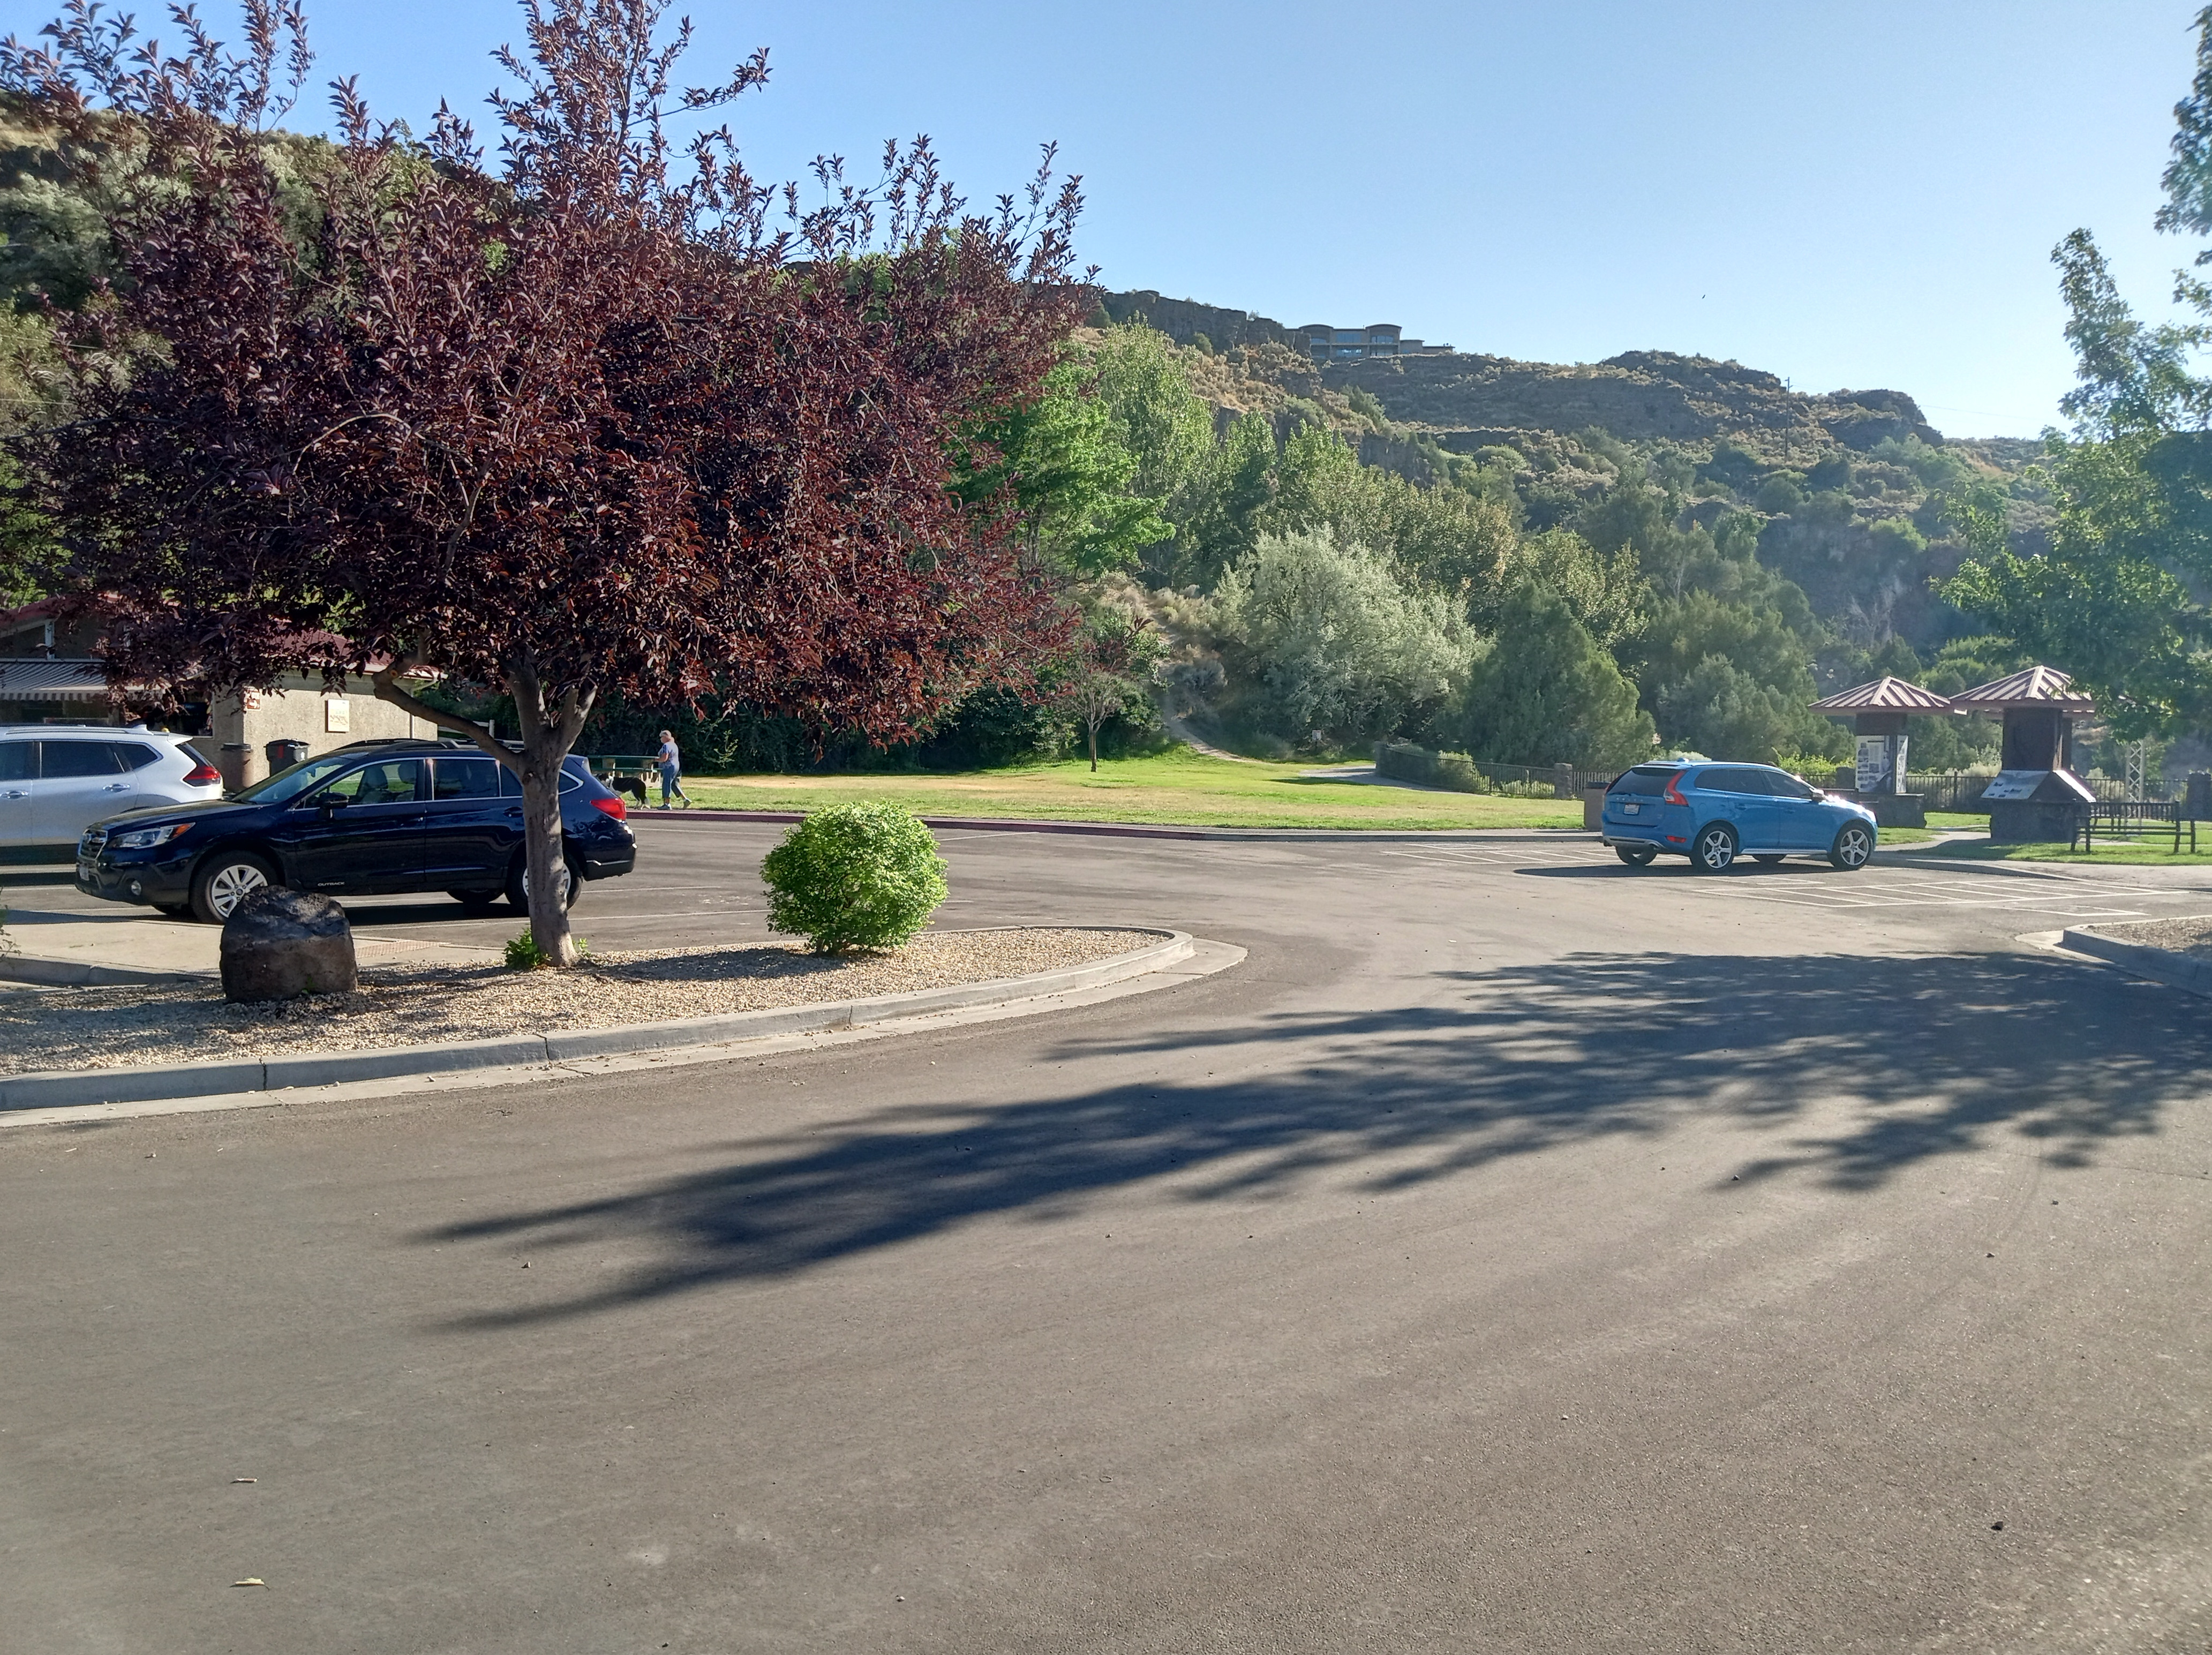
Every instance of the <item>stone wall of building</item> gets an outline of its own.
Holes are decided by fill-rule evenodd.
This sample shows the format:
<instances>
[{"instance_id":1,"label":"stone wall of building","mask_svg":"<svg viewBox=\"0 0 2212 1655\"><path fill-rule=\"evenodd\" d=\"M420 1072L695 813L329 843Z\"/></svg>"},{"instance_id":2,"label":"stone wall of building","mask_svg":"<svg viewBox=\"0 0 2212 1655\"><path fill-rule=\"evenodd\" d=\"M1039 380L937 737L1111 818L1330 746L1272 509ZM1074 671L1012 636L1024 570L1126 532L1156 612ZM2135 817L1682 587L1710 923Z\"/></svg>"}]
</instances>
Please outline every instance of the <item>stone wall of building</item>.
<instances>
[{"instance_id":1,"label":"stone wall of building","mask_svg":"<svg viewBox=\"0 0 2212 1655\"><path fill-rule=\"evenodd\" d=\"M436 727L375 697L366 680L349 680L343 693L325 692L319 679L303 677L290 678L276 692L240 692L216 701L210 709L210 738L218 751L213 755L230 789L245 786L267 776L266 744L281 739L304 741L310 758L362 740L433 737Z\"/></svg>"}]
</instances>

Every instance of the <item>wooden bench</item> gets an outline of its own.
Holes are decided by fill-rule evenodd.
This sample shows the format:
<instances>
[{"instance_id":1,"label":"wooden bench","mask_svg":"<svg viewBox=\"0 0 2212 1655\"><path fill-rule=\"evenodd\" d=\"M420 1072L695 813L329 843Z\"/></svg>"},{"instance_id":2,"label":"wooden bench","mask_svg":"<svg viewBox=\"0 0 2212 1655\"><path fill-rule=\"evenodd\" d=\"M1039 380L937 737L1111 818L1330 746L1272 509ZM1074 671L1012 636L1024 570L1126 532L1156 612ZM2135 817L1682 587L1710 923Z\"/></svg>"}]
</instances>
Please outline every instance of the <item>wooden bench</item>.
<instances>
[{"instance_id":1,"label":"wooden bench","mask_svg":"<svg viewBox=\"0 0 2212 1655\"><path fill-rule=\"evenodd\" d=\"M632 795L641 806L647 803L648 787L659 778L659 764L653 755L592 755L586 758L592 774L614 791Z\"/></svg>"}]
</instances>

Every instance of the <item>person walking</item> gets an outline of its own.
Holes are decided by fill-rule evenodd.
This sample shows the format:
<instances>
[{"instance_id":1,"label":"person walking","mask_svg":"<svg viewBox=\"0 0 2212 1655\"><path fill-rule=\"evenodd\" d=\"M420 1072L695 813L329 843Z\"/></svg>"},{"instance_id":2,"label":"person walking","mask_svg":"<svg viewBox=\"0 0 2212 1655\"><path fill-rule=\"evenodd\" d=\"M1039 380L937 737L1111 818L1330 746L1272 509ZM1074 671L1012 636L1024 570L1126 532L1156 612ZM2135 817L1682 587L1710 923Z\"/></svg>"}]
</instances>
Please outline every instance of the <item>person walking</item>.
<instances>
[{"instance_id":1,"label":"person walking","mask_svg":"<svg viewBox=\"0 0 2212 1655\"><path fill-rule=\"evenodd\" d=\"M659 807L665 810L670 808L672 796L681 800L687 807L693 804L681 786L681 763L680 751L672 732L665 729L659 733L660 745L656 757L660 776L661 799Z\"/></svg>"}]
</instances>

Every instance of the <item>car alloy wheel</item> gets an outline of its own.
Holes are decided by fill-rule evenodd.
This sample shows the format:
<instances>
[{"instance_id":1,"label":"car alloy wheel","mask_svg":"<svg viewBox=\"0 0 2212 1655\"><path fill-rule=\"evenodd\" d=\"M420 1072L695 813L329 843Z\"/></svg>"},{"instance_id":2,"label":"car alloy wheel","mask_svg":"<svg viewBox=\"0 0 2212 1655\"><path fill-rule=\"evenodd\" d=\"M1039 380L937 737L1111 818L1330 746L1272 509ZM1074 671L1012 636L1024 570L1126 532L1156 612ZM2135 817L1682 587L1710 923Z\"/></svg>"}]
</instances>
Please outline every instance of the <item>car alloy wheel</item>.
<instances>
[{"instance_id":1,"label":"car alloy wheel","mask_svg":"<svg viewBox=\"0 0 2212 1655\"><path fill-rule=\"evenodd\" d=\"M510 904L517 912L527 913L529 906L529 883L526 861L519 855L510 874L506 893ZM584 881L575 865L570 861L564 866L567 877L566 906L571 910L575 906Z\"/></svg>"},{"instance_id":2,"label":"car alloy wheel","mask_svg":"<svg viewBox=\"0 0 2212 1655\"><path fill-rule=\"evenodd\" d=\"M1830 855L1832 864L1839 868L1852 872L1863 867L1870 858L1875 847L1872 831L1861 823L1848 823L1838 833Z\"/></svg>"},{"instance_id":3,"label":"car alloy wheel","mask_svg":"<svg viewBox=\"0 0 2212 1655\"><path fill-rule=\"evenodd\" d=\"M1732 831L1724 825L1714 824L1705 829L1699 834L1692 860L1694 867L1704 872L1718 873L1726 871L1735 859L1737 849L1735 838Z\"/></svg>"},{"instance_id":4,"label":"car alloy wheel","mask_svg":"<svg viewBox=\"0 0 2212 1655\"><path fill-rule=\"evenodd\" d=\"M201 878L195 909L204 919L216 924L226 921L241 901L256 891L268 888L272 883L267 869L258 861L247 857L222 860Z\"/></svg>"}]
</instances>

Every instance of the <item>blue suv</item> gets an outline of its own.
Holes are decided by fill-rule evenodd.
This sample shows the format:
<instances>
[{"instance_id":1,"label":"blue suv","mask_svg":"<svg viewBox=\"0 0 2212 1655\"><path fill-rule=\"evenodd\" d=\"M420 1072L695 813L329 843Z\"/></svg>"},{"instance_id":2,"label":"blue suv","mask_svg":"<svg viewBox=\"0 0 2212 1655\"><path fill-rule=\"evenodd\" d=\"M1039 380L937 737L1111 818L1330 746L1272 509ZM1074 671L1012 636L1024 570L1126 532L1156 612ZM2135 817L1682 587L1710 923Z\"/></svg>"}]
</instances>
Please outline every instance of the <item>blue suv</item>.
<instances>
[{"instance_id":1,"label":"blue suv","mask_svg":"<svg viewBox=\"0 0 2212 1655\"><path fill-rule=\"evenodd\" d=\"M225 799L130 810L93 824L78 843L76 884L85 893L220 923L250 891L272 885L337 896L443 891L472 910L489 907L504 897L519 910L527 907L520 786L511 770L469 744L447 739L363 743L307 759ZM584 881L627 874L635 866L635 843L622 800L592 776L584 758L571 755L564 763L560 791L570 904Z\"/></svg>"},{"instance_id":2,"label":"blue suv","mask_svg":"<svg viewBox=\"0 0 2212 1655\"><path fill-rule=\"evenodd\" d=\"M1646 867L1660 854L1685 855L1696 872L1723 873L1743 855L1769 865L1792 855L1823 855L1835 867L1853 871L1867 864L1878 841L1875 815L1862 805L1817 791L1795 776L1771 766L1669 761L1638 765L1615 779L1603 800L1602 838L1631 867Z\"/></svg>"}]
</instances>

